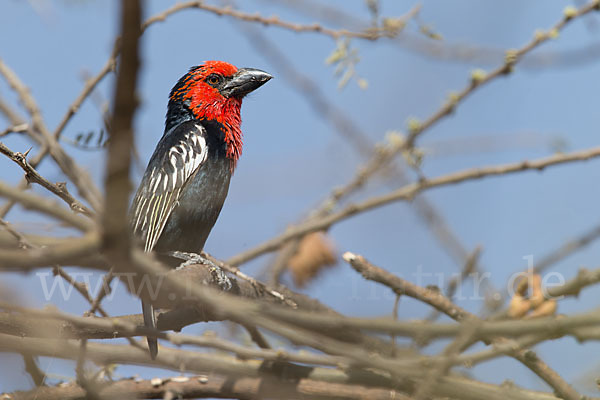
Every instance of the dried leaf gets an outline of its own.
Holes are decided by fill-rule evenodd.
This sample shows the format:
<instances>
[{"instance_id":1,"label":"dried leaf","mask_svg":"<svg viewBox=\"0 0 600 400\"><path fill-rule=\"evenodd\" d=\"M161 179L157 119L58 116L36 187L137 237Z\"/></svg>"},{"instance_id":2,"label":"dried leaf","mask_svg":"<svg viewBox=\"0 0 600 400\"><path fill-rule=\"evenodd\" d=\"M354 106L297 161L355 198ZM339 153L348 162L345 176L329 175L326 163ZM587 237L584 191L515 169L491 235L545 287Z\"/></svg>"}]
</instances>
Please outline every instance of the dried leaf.
<instances>
[{"instance_id":1,"label":"dried leaf","mask_svg":"<svg viewBox=\"0 0 600 400\"><path fill-rule=\"evenodd\" d=\"M555 314L557 310L557 304L556 300L552 299L553 300L548 300L544 302L529 314L526 318L536 318L548 316L551 316Z\"/></svg>"},{"instance_id":2,"label":"dried leaf","mask_svg":"<svg viewBox=\"0 0 600 400\"><path fill-rule=\"evenodd\" d=\"M530 298L532 307L535 308L539 307L545 300L541 283L541 277L538 273L532 276L531 294Z\"/></svg>"},{"instance_id":3,"label":"dried leaf","mask_svg":"<svg viewBox=\"0 0 600 400\"><path fill-rule=\"evenodd\" d=\"M508 310L508 314L510 318L518 319L523 317L530 309L531 305L529 300L522 296L517 294L511 300Z\"/></svg>"},{"instance_id":4,"label":"dried leaf","mask_svg":"<svg viewBox=\"0 0 600 400\"><path fill-rule=\"evenodd\" d=\"M333 245L323 232L316 232L307 235L302 239L299 245L298 250L294 256L290 260L288 266L294 281L298 287L302 287L312 280L326 267L335 265L336 261L336 253Z\"/></svg>"}]
</instances>

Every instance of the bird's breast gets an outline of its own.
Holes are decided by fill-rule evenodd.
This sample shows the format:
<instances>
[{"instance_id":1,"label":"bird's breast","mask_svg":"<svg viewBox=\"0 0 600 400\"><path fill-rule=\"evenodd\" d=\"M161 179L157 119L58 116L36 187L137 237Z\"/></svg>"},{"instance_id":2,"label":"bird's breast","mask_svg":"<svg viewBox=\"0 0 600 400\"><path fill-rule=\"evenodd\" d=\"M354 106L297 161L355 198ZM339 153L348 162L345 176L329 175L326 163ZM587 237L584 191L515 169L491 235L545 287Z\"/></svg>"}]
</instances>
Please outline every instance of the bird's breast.
<instances>
[{"instance_id":1,"label":"bird's breast","mask_svg":"<svg viewBox=\"0 0 600 400\"><path fill-rule=\"evenodd\" d=\"M227 158L215 157L209 157L199 168L186 184L182 191L179 201L173 210L159 239L155 248L159 252L173 251L177 250L182 251L199 253L203 248L209 234L219 215L228 192L231 175L230 168L230 162Z\"/></svg>"}]
</instances>

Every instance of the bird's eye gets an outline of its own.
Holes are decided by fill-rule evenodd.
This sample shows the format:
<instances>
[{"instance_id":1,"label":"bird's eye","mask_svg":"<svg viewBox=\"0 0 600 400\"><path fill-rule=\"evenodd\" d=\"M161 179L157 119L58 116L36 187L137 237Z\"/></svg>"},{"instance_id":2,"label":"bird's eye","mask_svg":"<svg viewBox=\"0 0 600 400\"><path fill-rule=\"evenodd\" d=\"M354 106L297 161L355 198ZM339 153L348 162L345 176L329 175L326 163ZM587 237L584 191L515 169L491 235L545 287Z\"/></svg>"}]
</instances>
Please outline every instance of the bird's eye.
<instances>
[{"instance_id":1,"label":"bird's eye","mask_svg":"<svg viewBox=\"0 0 600 400\"><path fill-rule=\"evenodd\" d=\"M206 82L211 85L214 86L220 83L222 78L221 77L220 75L216 74L211 74L206 78Z\"/></svg>"}]
</instances>

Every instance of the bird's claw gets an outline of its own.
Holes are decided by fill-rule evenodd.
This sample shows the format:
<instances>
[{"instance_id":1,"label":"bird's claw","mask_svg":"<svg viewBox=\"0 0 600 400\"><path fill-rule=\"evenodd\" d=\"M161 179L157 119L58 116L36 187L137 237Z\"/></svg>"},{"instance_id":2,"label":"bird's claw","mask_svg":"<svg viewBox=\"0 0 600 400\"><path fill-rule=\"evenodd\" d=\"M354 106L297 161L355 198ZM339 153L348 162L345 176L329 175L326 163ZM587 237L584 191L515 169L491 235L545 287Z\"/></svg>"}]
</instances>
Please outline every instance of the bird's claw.
<instances>
[{"instance_id":1,"label":"bird's claw","mask_svg":"<svg viewBox=\"0 0 600 400\"><path fill-rule=\"evenodd\" d=\"M177 251L167 253L171 256L179 259L184 260L176 269L177 270L184 268L191 265L200 264L207 265L210 269L210 271L214 279L214 281L222 290L227 291L231 290L233 286L232 282L223 270L213 262L200 254Z\"/></svg>"},{"instance_id":2,"label":"bird's claw","mask_svg":"<svg viewBox=\"0 0 600 400\"><path fill-rule=\"evenodd\" d=\"M231 281L227 275L225 273L222 268L219 267L213 264L211 267L211 272L215 280L215 281L221 289L225 291L229 291L231 290L233 286Z\"/></svg>"}]
</instances>

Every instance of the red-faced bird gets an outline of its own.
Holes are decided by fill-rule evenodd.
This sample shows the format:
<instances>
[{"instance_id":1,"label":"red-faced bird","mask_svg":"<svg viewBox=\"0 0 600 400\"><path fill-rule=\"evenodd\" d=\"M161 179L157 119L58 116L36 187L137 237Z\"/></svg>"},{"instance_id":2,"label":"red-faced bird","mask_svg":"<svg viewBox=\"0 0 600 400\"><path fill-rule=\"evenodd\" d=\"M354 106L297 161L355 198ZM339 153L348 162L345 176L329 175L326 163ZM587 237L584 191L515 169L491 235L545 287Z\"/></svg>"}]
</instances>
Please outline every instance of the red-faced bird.
<instances>
[{"instance_id":1,"label":"red-faced bird","mask_svg":"<svg viewBox=\"0 0 600 400\"><path fill-rule=\"evenodd\" d=\"M192 68L176 84L170 92L164 132L150 160L133 201L131 212L131 223L134 235L141 241L145 251L166 254L177 251L198 254L202 251L208 236L219 215L228 192L230 180L242 151L241 108L243 97L261 86L272 78L270 74L256 69L236 67L223 61L210 61ZM143 314L146 326L156 328L156 321L152 304L142 301ZM156 338L147 338L151 357L155 358L158 350Z\"/></svg>"}]
</instances>

